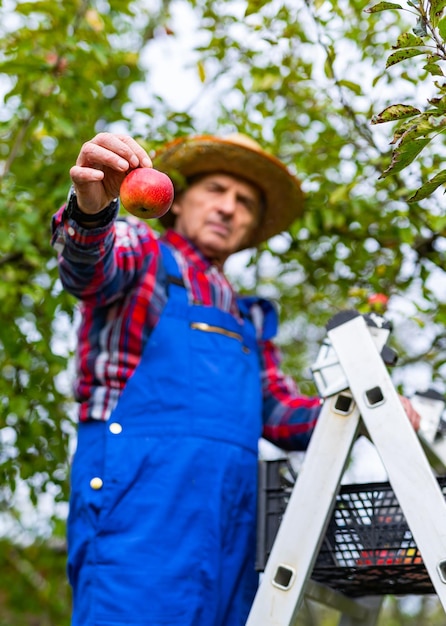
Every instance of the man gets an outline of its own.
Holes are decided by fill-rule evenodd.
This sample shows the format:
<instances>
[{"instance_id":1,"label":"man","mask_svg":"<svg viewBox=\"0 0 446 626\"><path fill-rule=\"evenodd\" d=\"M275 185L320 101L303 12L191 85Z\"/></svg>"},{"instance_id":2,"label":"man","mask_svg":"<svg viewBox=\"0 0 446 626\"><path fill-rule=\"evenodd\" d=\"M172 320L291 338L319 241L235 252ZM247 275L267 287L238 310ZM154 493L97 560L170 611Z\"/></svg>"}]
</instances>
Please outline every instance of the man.
<instances>
[{"instance_id":1,"label":"man","mask_svg":"<svg viewBox=\"0 0 446 626\"><path fill-rule=\"evenodd\" d=\"M60 276L66 289L80 299L82 320L79 331L78 378L74 392L79 403L78 445L72 468L70 512L68 522L69 576L73 591L73 626L243 626L258 584L254 569L257 451L258 439L262 435L285 449L306 449L320 409L320 399L301 396L293 382L280 372L278 353L272 341L278 327L274 306L262 299L237 297L224 275L222 266L233 252L254 246L285 229L302 210L302 195L299 183L280 162L246 137L197 137L169 143L154 162L157 168L172 174L177 193L171 211L161 219L168 231L158 239L146 223L133 217L117 220L119 188L128 170L153 165L147 153L128 136L102 133L83 145L71 175L73 187L68 203L53 218L53 242L59 253Z\"/></svg>"}]
</instances>

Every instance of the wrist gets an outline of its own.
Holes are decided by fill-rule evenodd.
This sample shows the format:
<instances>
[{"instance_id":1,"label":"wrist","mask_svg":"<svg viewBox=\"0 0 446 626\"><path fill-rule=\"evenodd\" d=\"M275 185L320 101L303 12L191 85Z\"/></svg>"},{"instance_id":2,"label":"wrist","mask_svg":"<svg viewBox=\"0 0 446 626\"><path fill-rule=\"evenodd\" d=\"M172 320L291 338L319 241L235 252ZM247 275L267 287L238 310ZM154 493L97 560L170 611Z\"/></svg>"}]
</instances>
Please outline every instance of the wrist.
<instances>
[{"instance_id":1,"label":"wrist","mask_svg":"<svg viewBox=\"0 0 446 626\"><path fill-rule=\"evenodd\" d=\"M91 228L104 226L111 222L117 214L118 206L118 200L114 199L109 205L97 213L93 214L85 213L78 206L76 193L71 187L64 212L64 218L73 220L82 227Z\"/></svg>"}]
</instances>

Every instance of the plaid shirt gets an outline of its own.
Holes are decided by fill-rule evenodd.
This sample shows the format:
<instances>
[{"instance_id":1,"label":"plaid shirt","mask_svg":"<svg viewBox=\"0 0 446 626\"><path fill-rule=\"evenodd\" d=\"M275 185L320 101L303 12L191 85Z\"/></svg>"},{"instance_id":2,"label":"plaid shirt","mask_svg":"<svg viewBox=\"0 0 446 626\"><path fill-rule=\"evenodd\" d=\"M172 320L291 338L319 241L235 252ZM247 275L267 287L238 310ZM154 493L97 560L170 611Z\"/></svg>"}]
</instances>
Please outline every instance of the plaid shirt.
<instances>
[{"instance_id":1,"label":"plaid shirt","mask_svg":"<svg viewBox=\"0 0 446 626\"><path fill-rule=\"evenodd\" d=\"M63 216L63 206L53 218L53 230L52 243L58 252L59 269L61 280L65 289L79 299L82 316L78 334L77 363L77 377L74 387L75 398L80 403L79 420L107 420L116 404L127 381L137 366L144 347L162 312L166 299L166 275L160 256L156 236L146 223L130 216L125 219L117 219L100 228L86 229ZM263 402L263 436L284 449L305 449L320 411L320 399L302 396L294 382L280 371L280 352L271 340L259 340ZM162 238L172 249L181 270L190 301L238 314L235 293L221 270L204 258L189 242L173 231L168 231Z\"/></svg>"}]
</instances>

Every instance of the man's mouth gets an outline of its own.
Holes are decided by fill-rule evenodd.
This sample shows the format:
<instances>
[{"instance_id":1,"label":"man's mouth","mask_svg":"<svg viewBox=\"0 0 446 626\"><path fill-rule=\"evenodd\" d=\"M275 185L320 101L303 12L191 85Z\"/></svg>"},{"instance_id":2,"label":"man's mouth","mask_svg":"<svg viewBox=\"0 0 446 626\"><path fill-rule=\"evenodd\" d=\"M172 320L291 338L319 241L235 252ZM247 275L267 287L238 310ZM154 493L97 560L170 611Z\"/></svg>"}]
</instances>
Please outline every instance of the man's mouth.
<instances>
[{"instance_id":1,"label":"man's mouth","mask_svg":"<svg viewBox=\"0 0 446 626\"><path fill-rule=\"evenodd\" d=\"M230 227L220 222L208 222L209 227L215 232L224 236L228 236L230 233Z\"/></svg>"}]
</instances>

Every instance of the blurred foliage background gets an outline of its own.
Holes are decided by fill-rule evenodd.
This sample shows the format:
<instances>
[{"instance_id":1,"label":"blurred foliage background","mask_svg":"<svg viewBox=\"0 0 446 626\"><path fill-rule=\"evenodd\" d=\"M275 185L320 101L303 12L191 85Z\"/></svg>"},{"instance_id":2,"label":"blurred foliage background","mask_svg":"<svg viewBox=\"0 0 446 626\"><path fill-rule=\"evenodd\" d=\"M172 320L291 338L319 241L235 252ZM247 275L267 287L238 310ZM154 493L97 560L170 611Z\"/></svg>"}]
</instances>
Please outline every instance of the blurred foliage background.
<instances>
[{"instance_id":1,"label":"blurred foliage background","mask_svg":"<svg viewBox=\"0 0 446 626\"><path fill-rule=\"evenodd\" d=\"M317 353L327 320L339 309L386 310L395 327L392 339L400 360L392 374L399 389L407 395L430 386L444 393L446 338L444 173L442 169L446 104L444 80L445 41L444 0L370 4L363 0L108 0L37 0L30 2L4 0L0 2L0 292L2 315L0 336L0 626L66 626L69 622L70 598L65 579L64 526L68 488L67 473L76 428L70 387L76 302L61 290L50 240L50 217L67 197L70 169L83 142L104 129L132 134L151 150L172 137L193 133L247 133L284 161L300 178L307 197L305 215L286 233L265 244L261 250L238 254L227 270L241 291L255 290L278 301L283 324L280 339L286 367L307 394L315 391L308 368ZM383 626L444 624L444 615L434 598L388 599L382 618ZM335 624L335 616L321 616L321 625ZM390 298L383 306L375 294Z\"/></svg>"}]
</instances>

